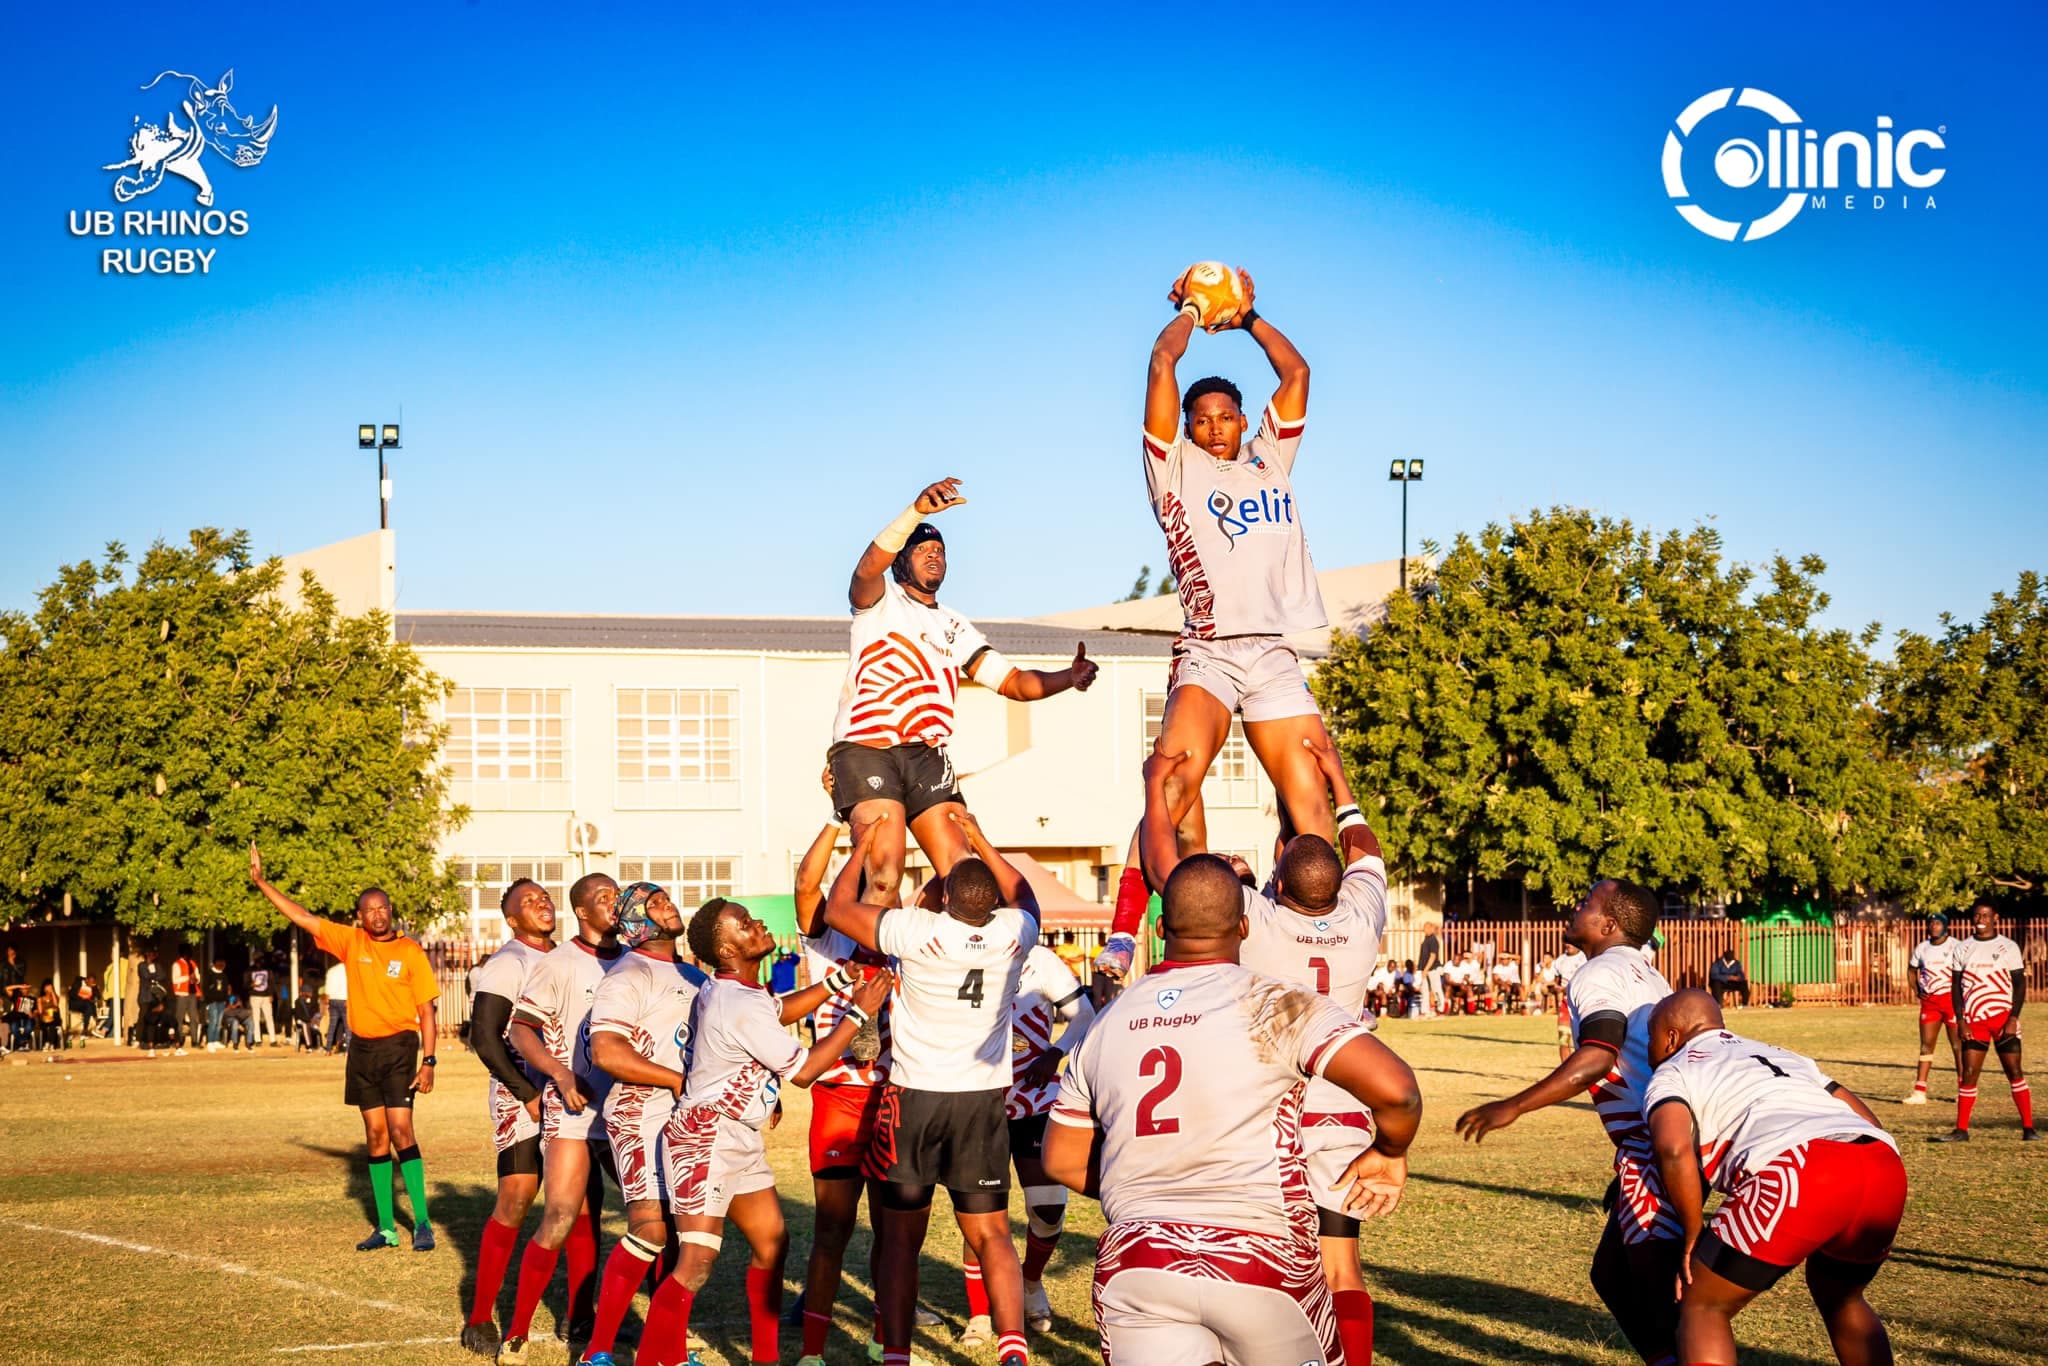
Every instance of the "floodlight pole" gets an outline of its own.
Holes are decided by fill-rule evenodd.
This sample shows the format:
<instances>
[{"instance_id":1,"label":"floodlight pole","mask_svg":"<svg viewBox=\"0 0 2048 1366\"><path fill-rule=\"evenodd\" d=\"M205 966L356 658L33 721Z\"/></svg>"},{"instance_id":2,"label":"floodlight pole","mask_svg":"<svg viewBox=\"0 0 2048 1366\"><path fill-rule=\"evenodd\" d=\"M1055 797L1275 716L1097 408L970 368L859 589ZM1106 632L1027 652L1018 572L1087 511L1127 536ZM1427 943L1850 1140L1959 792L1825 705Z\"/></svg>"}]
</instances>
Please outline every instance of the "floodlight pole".
<instances>
[{"instance_id":1,"label":"floodlight pole","mask_svg":"<svg viewBox=\"0 0 2048 1366\"><path fill-rule=\"evenodd\" d=\"M1408 589L1408 490L1409 482L1405 477L1401 482L1401 501L1402 505L1401 556L1399 575L1400 590L1405 595Z\"/></svg>"}]
</instances>

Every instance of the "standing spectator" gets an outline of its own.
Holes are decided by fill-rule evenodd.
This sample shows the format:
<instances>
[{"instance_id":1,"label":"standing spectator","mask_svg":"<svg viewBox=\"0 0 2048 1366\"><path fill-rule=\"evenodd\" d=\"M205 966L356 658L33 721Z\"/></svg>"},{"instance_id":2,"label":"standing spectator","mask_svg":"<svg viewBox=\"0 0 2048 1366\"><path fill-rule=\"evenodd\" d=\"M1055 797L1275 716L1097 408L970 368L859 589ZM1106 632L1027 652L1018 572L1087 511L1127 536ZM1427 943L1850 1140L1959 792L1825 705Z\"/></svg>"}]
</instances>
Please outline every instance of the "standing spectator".
<instances>
[{"instance_id":1,"label":"standing spectator","mask_svg":"<svg viewBox=\"0 0 2048 1366\"><path fill-rule=\"evenodd\" d=\"M348 991L346 969L343 961L336 957L326 972L324 993L327 999L327 1023L326 1052L330 1054L347 1049L349 1041L346 1020Z\"/></svg>"},{"instance_id":2,"label":"standing spectator","mask_svg":"<svg viewBox=\"0 0 2048 1366\"><path fill-rule=\"evenodd\" d=\"M16 998L28 994L25 969L19 960L17 948L11 944L6 947L4 963L0 963L0 992L4 992L10 1007Z\"/></svg>"},{"instance_id":3,"label":"standing spectator","mask_svg":"<svg viewBox=\"0 0 2048 1366\"><path fill-rule=\"evenodd\" d=\"M1424 934L1415 963L1415 983L1422 1002L1422 1013L1425 1017L1433 1015L1444 1009L1444 963L1439 935L1440 924L1433 920L1424 923Z\"/></svg>"},{"instance_id":4,"label":"standing spectator","mask_svg":"<svg viewBox=\"0 0 2048 1366\"><path fill-rule=\"evenodd\" d=\"M207 1036L207 1050L212 1053L220 1048L223 1016L232 991L224 957L216 955L210 967L202 975L202 998L205 1004Z\"/></svg>"},{"instance_id":5,"label":"standing spectator","mask_svg":"<svg viewBox=\"0 0 2048 1366\"><path fill-rule=\"evenodd\" d=\"M297 1051L313 1052L320 1050L322 1041L320 1028L321 1010L318 996L312 978L301 978L300 989L292 1013L296 1028L295 1046Z\"/></svg>"},{"instance_id":6,"label":"standing spectator","mask_svg":"<svg viewBox=\"0 0 2048 1366\"><path fill-rule=\"evenodd\" d=\"M142 961L137 965L137 996L138 1018L152 1003L161 1001L168 1006L169 996L169 984L166 969L159 959L159 952L155 946L151 946L145 949Z\"/></svg>"},{"instance_id":7,"label":"standing spectator","mask_svg":"<svg viewBox=\"0 0 2048 1366\"><path fill-rule=\"evenodd\" d=\"M238 1041L246 1051L254 1051L251 1034L252 1011L245 998L241 994L230 991L223 1015L223 1026L228 1050L233 1052Z\"/></svg>"},{"instance_id":8,"label":"standing spectator","mask_svg":"<svg viewBox=\"0 0 2048 1366\"><path fill-rule=\"evenodd\" d=\"M1750 1002L1750 989L1745 970L1732 945L1727 945L1711 963L1708 974L1709 988L1719 1005L1726 1008L1730 996L1739 997L1740 1005L1746 1007Z\"/></svg>"},{"instance_id":9,"label":"standing spectator","mask_svg":"<svg viewBox=\"0 0 2048 1366\"><path fill-rule=\"evenodd\" d=\"M50 1053L65 1046L62 1023L63 1012L61 999L51 978L44 978L35 1002L34 1013L39 1035L39 1046Z\"/></svg>"},{"instance_id":10,"label":"standing spectator","mask_svg":"<svg viewBox=\"0 0 2048 1366\"><path fill-rule=\"evenodd\" d=\"M98 989L90 975L82 974L75 978L68 997L68 1006L70 1021L70 1032L79 1035L81 1039L92 1037L96 1032L96 1020L98 1000Z\"/></svg>"},{"instance_id":11,"label":"standing spectator","mask_svg":"<svg viewBox=\"0 0 2048 1366\"><path fill-rule=\"evenodd\" d=\"M175 1054L182 1055L189 1046L197 1043L200 1030L200 994L201 986L199 966L186 949L171 965L170 978L172 1002L179 1039Z\"/></svg>"},{"instance_id":12,"label":"standing spectator","mask_svg":"<svg viewBox=\"0 0 2048 1366\"><path fill-rule=\"evenodd\" d=\"M263 952L259 951L252 959L250 967L245 975L248 1004L251 1012L251 1044L263 1041L266 1029L271 1043L276 1043L278 1034L273 1006L273 973Z\"/></svg>"}]
</instances>

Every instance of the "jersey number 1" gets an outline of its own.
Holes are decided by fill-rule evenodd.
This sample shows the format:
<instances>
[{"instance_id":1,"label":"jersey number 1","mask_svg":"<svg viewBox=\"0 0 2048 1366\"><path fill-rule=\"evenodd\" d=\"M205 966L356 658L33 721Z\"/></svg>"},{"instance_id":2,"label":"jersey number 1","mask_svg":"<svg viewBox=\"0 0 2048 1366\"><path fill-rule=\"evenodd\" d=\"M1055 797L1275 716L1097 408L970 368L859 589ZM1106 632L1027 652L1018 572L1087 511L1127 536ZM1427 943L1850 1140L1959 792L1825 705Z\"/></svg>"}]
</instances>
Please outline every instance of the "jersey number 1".
<instances>
[{"instance_id":1,"label":"jersey number 1","mask_svg":"<svg viewBox=\"0 0 2048 1366\"><path fill-rule=\"evenodd\" d=\"M1134 1133L1139 1137L1178 1133L1180 1126L1177 1118L1156 1116L1156 1107L1172 1096L1182 1080L1183 1066L1179 1053L1173 1047L1161 1046L1150 1050L1142 1057L1139 1070L1141 1077L1150 1078L1158 1073L1159 1079L1139 1101Z\"/></svg>"}]
</instances>

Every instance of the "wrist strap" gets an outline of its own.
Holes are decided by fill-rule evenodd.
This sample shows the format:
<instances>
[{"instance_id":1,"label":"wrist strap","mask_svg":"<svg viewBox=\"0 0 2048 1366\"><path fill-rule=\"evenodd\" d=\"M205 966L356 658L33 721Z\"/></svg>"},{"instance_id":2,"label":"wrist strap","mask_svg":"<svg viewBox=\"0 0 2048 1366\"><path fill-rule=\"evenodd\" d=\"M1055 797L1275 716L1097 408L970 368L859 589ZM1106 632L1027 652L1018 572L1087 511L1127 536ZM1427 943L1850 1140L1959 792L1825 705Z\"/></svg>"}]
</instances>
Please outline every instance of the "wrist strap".
<instances>
[{"instance_id":1,"label":"wrist strap","mask_svg":"<svg viewBox=\"0 0 2048 1366\"><path fill-rule=\"evenodd\" d=\"M912 503L874 538L874 544L893 554L900 552L923 517Z\"/></svg>"},{"instance_id":2,"label":"wrist strap","mask_svg":"<svg viewBox=\"0 0 2048 1366\"><path fill-rule=\"evenodd\" d=\"M869 1015L857 1005L849 1002L843 1010L842 1019L849 1019L853 1021L857 1028L865 1026L870 1020Z\"/></svg>"},{"instance_id":3,"label":"wrist strap","mask_svg":"<svg viewBox=\"0 0 2048 1366\"><path fill-rule=\"evenodd\" d=\"M1362 819L1361 809L1355 804L1350 804L1339 808L1335 814L1336 820L1341 825L1348 818Z\"/></svg>"}]
</instances>

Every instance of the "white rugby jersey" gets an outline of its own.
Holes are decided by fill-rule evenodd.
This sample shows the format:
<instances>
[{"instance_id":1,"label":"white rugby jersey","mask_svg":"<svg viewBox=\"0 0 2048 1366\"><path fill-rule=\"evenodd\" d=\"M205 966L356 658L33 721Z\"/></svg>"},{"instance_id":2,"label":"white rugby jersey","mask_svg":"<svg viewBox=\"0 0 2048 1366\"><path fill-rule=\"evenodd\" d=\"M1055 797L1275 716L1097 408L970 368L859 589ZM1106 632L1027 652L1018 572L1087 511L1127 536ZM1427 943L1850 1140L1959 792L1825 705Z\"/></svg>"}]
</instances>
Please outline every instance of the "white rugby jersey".
<instances>
[{"instance_id":1,"label":"white rugby jersey","mask_svg":"<svg viewBox=\"0 0 2048 1366\"><path fill-rule=\"evenodd\" d=\"M1379 855L1364 855L1350 864L1344 872L1335 904L1324 914L1311 917L1287 908L1267 894L1246 889L1242 897L1250 931L1240 948L1239 963L1257 973L1309 989L1333 1002L1355 1021L1364 1015L1367 987L1378 959L1388 913L1384 862ZM1341 1114L1359 1111L1358 1101L1338 1087L1318 1081L1309 1086L1306 1108L1310 1114Z\"/></svg>"},{"instance_id":2,"label":"white rugby jersey","mask_svg":"<svg viewBox=\"0 0 2048 1366\"><path fill-rule=\"evenodd\" d=\"M2014 995L2013 976L2024 971L2023 957L2016 943L2001 933L1987 940L1973 937L1957 940L1953 963L1956 970L1960 971L1963 1000L1958 1003L1964 1019L1975 1024L2011 1010Z\"/></svg>"},{"instance_id":3,"label":"white rugby jersey","mask_svg":"<svg viewBox=\"0 0 2048 1366\"><path fill-rule=\"evenodd\" d=\"M1327 626L1327 616L1289 479L1305 422L1281 424L1269 401L1256 434L1242 444L1236 460L1220 461L1187 440L1183 424L1169 444L1144 431L1143 462L1155 516L1166 537L1168 556L1185 616L1184 635L1203 638L1290 633Z\"/></svg>"},{"instance_id":4,"label":"white rugby jersey","mask_svg":"<svg viewBox=\"0 0 2048 1366\"><path fill-rule=\"evenodd\" d=\"M520 999L526 979L554 947L537 947L515 936L493 951L484 962L477 965L469 975L471 1018L475 1015L474 1002L479 995L496 995L515 1005ZM501 1094L510 1102L511 1092L493 1075L487 1085L488 1099L496 1114ZM509 1050L513 1063L538 1088L545 1079L536 1076L516 1050Z\"/></svg>"},{"instance_id":5,"label":"white rugby jersey","mask_svg":"<svg viewBox=\"0 0 2048 1366\"><path fill-rule=\"evenodd\" d=\"M637 948L626 952L597 985L589 1011L589 1035L612 1034L625 1038L638 1056L682 1074L688 1053L691 1013L696 997L707 979L693 966ZM673 1108L676 1099L669 1089L615 1081L605 1099L603 1113L608 1120L616 1116L624 1119L664 1114Z\"/></svg>"},{"instance_id":6,"label":"white rugby jersey","mask_svg":"<svg viewBox=\"0 0 2048 1366\"><path fill-rule=\"evenodd\" d=\"M579 1078L606 1080L590 1063L588 1017L597 985L624 956L618 948L597 949L574 936L545 955L528 976L514 1010L513 1019L537 1029L550 1056L571 1068Z\"/></svg>"},{"instance_id":7,"label":"white rugby jersey","mask_svg":"<svg viewBox=\"0 0 2048 1366\"><path fill-rule=\"evenodd\" d=\"M759 1130L774 1111L783 1078L800 1068L808 1053L780 1022L780 1001L767 987L720 973L698 992L693 1010L684 1107L707 1110Z\"/></svg>"},{"instance_id":8,"label":"white rugby jersey","mask_svg":"<svg viewBox=\"0 0 2048 1366\"><path fill-rule=\"evenodd\" d=\"M1013 1080L1010 1049L1011 1013L1027 951L1040 937L1036 919L1018 908L999 906L986 926L971 926L950 915L909 906L890 910L878 921L877 947L898 961L898 976L893 1005L891 1083L908 1089L932 1092L967 1092L1008 1088Z\"/></svg>"},{"instance_id":9,"label":"white rugby jersey","mask_svg":"<svg viewBox=\"0 0 2048 1366\"><path fill-rule=\"evenodd\" d=\"M1952 994L1954 957L1959 940L1953 934L1939 944L1930 939L1924 939L1916 945L1909 960L1909 966L1916 972L1916 988L1922 996L1944 996Z\"/></svg>"},{"instance_id":10,"label":"white rugby jersey","mask_svg":"<svg viewBox=\"0 0 2048 1366\"><path fill-rule=\"evenodd\" d=\"M1566 986L1587 961L1585 955L1577 949L1569 949L1557 956L1553 962L1552 969L1556 981Z\"/></svg>"},{"instance_id":11,"label":"white rugby jersey","mask_svg":"<svg viewBox=\"0 0 2048 1366\"><path fill-rule=\"evenodd\" d=\"M1612 1141L1619 1147L1626 1141L1647 1139L1642 1096L1651 1072L1648 1056L1648 1014L1673 990L1660 972L1634 947L1623 942L1586 961L1571 978L1566 994L1574 1047L1581 1046L1584 1022L1596 1015L1616 1012L1626 1018L1625 1040L1606 1076L1590 1088L1596 1109Z\"/></svg>"},{"instance_id":12,"label":"white rugby jersey","mask_svg":"<svg viewBox=\"0 0 2048 1366\"><path fill-rule=\"evenodd\" d=\"M1108 1221L1165 1220L1312 1239L1317 1225L1301 1152L1300 1128L1305 1092L1343 1045L1369 1031L1334 1003L1231 962L1168 962L1135 981L1108 1006L1067 1066L1050 1121L1075 1127L1102 1129L1101 1202Z\"/></svg>"},{"instance_id":13,"label":"white rugby jersey","mask_svg":"<svg viewBox=\"0 0 2048 1366\"><path fill-rule=\"evenodd\" d=\"M1703 1174L1714 1187L1729 1193L1749 1174L1765 1167L1782 1154L1815 1140L1873 1138L1897 1149L1892 1136L1869 1123L1829 1091L1830 1081L1813 1061L1795 1052L1721 1031L1709 1031L1696 1036L1655 1071L1645 1092L1645 1114L1667 1101L1682 1101L1693 1113Z\"/></svg>"},{"instance_id":14,"label":"white rugby jersey","mask_svg":"<svg viewBox=\"0 0 2048 1366\"><path fill-rule=\"evenodd\" d=\"M889 574L884 575L882 596L873 606L853 612L849 664L833 729L833 743L850 742L880 748L918 742L942 748L952 733L956 699L962 674L991 688L999 687L1012 668L968 619L943 605L929 606L915 599Z\"/></svg>"},{"instance_id":15,"label":"white rugby jersey","mask_svg":"<svg viewBox=\"0 0 2048 1366\"><path fill-rule=\"evenodd\" d=\"M1059 1090L1058 1078L1038 1087L1028 1087L1021 1078L1051 1047L1059 1009L1080 996L1083 990L1073 972L1054 950L1042 944L1034 944L1026 954L1013 1007L1013 1026L1011 1043L1013 1083L1006 1101L1006 1116L1015 1119L1047 1113Z\"/></svg>"},{"instance_id":16,"label":"white rugby jersey","mask_svg":"<svg viewBox=\"0 0 2048 1366\"><path fill-rule=\"evenodd\" d=\"M864 968L887 967L887 958L866 950L840 931L828 928L804 939L804 952L812 982L820 982L841 964ZM891 1025L889 1004L885 1002L876 1018L881 1047L874 1061L862 1062L847 1052L815 1080L817 1085L881 1085L889 1079ZM850 990L827 1000L812 1013L817 1036L822 1039L838 1024L852 998Z\"/></svg>"}]
</instances>

